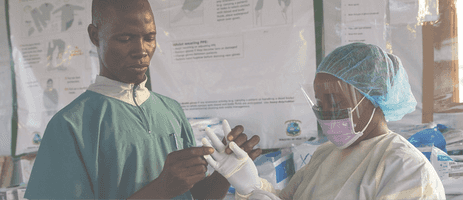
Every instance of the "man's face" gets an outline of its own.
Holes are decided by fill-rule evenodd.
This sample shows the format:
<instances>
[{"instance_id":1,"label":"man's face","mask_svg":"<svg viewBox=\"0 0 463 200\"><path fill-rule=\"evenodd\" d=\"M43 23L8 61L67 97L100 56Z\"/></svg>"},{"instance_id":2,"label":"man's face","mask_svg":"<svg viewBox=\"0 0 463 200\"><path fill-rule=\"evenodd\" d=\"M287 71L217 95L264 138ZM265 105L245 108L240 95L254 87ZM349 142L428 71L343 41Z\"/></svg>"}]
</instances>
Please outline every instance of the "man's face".
<instances>
[{"instance_id":1,"label":"man's face","mask_svg":"<svg viewBox=\"0 0 463 200\"><path fill-rule=\"evenodd\" d=\"M148 68L156 47L156 29L152 12L150 9L135 10L130 12L118 12L111 8L105 11L109 20L98 27L98 44L97 46L100 60L101 70L100 75L104 76L111 79L126 83L138 84L145 80L145 73Z\"/></svg>"}]
</instances>

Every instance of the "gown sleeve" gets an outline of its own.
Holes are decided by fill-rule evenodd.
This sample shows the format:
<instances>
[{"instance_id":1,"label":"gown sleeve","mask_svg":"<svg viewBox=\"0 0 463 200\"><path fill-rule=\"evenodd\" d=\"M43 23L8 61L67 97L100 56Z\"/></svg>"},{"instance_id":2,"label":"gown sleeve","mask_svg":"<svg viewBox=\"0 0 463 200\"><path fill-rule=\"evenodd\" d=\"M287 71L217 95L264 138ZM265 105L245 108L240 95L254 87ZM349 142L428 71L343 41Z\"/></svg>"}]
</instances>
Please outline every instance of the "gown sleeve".
<instances>
[{"instance_id":1,"label":"gown sleeve","mask_svg":"<svg viewBox=\"0 0 463 200\"><path fill-rule=\"evenodd\" d=\"M422 155L421 156L419 151L408 152L400 151L392 151L385 156L386 159L379 163L376 173L377 178L382 177L378 180L376 180L376 199L437 199L445 199L445 192L441 181L431 163Z\"/></svg>"},{"instance_id":2,"label":"gown sleeve","mask_svg":"<svg viewBox=\"0 0 463 200\"><path fill-rule=\"evenodd\" d=\"M278 199L280 198L276 197L277 192L271 184L266 179L260 178L261 180L261 186L259 194L259 197L253 196L255 191L254 191L247 195L242 195L236 192L235 193L235 200L257 199L270 199L275 200L273 199ZM262 198L265 197L267 198Z\"/></svg>"},{"instance_id":3,"label":"gown sleeve","mask_svg":"<svg viewBox=\"0 0 463 200\"><path fill-rule=\"evenodd\" d=\"M271 183L270 183L265 179L261 178L261 188L259 192L258 190L258 195L254 195L253 193L246 195L242 195L238 193L235 193L235 200L256 199L284 199L282 200L288 199L292 199L293 196L298 187L301 183L303 179L304 173L304 169L308 167L308 165L306 165L306 166L297 172L296 173L291 179L287 186L282 190L275 190ZM267 198L262 198L264 196Z\"/></svg>"},{"instance_id":4,"label":"gown sleeve","mask_svg":"<svg viewBox=\"0 0 463 200\"><path fill-rule=\"evenodd\" d=\"M309 166L310 163L308 164L296 172L291 179L287 186L284 187L279 194L279 197L282 199L293 199L293 197L300 184L302 183L305 171L308 170Z\"/></svg>"},{"instance_id":5,"label":"gown sleeve","mask_svg":"<svg viewBox=\"0 0 463 200\"><path fill-rule=\"evenodd\" d=\"M40 198L45 199L71 199L80 198L91 199L95 198L90 176L83 161L76 137L75 132L70 123L63 119L55 116L49 123L44 134L30 177L25 195L26 199L36 199Z\"/></svg>"}]
</instances>

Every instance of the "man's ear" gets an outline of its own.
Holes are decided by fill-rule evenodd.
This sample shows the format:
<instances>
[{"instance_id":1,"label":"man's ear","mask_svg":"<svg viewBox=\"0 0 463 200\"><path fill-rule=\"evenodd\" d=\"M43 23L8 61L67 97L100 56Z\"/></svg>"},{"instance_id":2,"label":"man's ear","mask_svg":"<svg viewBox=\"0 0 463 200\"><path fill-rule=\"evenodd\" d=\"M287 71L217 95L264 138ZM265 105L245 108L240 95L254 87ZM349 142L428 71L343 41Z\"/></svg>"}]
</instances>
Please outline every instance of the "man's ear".
<instances>
[{"instance_id":1,"label":"man's ear","mask_svg":"<svg viewBox=\"0 0 463 200\"><path fill-rule=\"evenodd\" d=\"M98 32L98 28L92 24L89 24L88 28L88 32L91 42L97 47L99 47L99 41Z\"/></svg>"}]
</instances>

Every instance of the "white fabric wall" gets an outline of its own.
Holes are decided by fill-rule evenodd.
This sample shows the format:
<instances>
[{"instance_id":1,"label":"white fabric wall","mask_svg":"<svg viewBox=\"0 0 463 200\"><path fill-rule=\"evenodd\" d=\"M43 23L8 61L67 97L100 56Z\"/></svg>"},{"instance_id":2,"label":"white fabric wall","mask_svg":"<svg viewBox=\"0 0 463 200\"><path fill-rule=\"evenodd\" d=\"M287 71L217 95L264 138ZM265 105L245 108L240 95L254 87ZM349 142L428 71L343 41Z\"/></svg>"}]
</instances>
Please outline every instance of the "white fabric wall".
<instances>
[{"instance_id":1,"label":"white fabric wall","mask_svg":"<svg viewBox=\"0 0 463 200\"><path fill-rule=\"evenodd\" d=\"M421 124L422 114L422 84L423 80L422 75L423 67L422 60L422 37L421 28L411 21L407 24L391 24L390 40L393 53L401 58L403 64L409 75L412 91L416 98L418 103L415 111L405 116L402 120L395 122L390 122L389 127L393 130L400 132L404 127ZM0 0L0 95L0 155L10 155L11 135L12 99L11 71L8 39L6 25L5 0ZM325 56L341 44L341 0L329 1L324 0L324 24L325 34L324 38L325 52ZM463 129L463 114L458 113L454 114L434 114L434 123L439 123L451 126L456 128Z\"/></svg>"},{"instance_id":2,"label":"white fabric wall","mask_svg":"<svg viewBox=\"0 0 463 200\"><path fill-rule=\"evenodd\" d=\"M389 13L396 15L391 17L390 28L388 34L390 36L389 40L392 52L400 58L408 74L412 91L418 103L415 111L405 116L402 120L388 123L389 128L399 133L406 130L410 130L410 127L422 124L422 97L423 91L422 87L423 79L423 61L422 38L422 27L417 24L416 18L409 14L414 8L411 6L401 11L404 7L399 4L403 1L393 0L389 0ZM330 1L326 0L323 2L324 12L324 29L325 34L324 38L325 52L325 56L341 45L342 24L341 7L341 0ZM455 114L434 114L434 124L438 123L450 126L456 128L463 129L463 113ZM424 20L435 20L437 17L432 12L431 16L425 16ZM434 81L432 80L423 80L426 81ZM406 1L410 3L414 1Z\"/></svg>"},{"instance_id":3,"label":"white fabric wall","mask_svg":"<svg viewBox=\"0 0 463 200\"><path fill-rule=\"evenodd\" d=\"M415 24L401 24L391 26L391 43L393 52L392 53L396 55L401 59L402 63L408 74L411 88L417 102L416 110L413 112L404 116L402 120L388 123L389 128L397 132L404 126L417 125L422 123L422 101L423 61L422 38L422 26L417 26L412 29L413 31L410 30L406 27L413 27Z\"/></svg>"},{"instance_id":4,"label":"white fabric wall","mask_svg":"<svg viewBox=\"0 0 463 200\"><path fill-rule=\"evenodd\" d=\"M10 155L11 143L11 128L12 106L12 89L11 74L10 59L10 55L7 32L6 19L5 4L5 0L0 0L0 156Z\"/></svg>"},{"instance_id":5,"label":"white fabric wall","mask_svg":"<svg viewBox=\"0 0 463 200\"><path fill-rule=\"evenodd\" d=\"M423 69L422 58L422 41L421 26L416 27L412 24L413 29L409 29L410 24L401 24L399 25L392 25L391 28L390 37L393 54L397 55L402 61L404 67L408 73L412 91L418 103L415 111L405 116L402 120L388 123L389 128L393 130L398 131L405 126L421 124L422 114L422 73ZM341 7L341 0L329 1L324 0L324 13L325 43L325 56L341 45L342 24Z\"/></svg>"}]
</instances>

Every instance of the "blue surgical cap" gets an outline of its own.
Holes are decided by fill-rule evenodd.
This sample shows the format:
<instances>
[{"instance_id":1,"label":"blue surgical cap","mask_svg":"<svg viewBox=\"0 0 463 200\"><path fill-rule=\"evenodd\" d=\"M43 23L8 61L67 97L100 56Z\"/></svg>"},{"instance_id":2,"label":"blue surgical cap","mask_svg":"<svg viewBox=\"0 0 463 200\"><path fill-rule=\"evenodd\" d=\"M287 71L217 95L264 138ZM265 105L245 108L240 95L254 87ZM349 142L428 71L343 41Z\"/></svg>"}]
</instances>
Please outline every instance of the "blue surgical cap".
<instances>
[{"instance_id":1,"label":"blue surgical cap","mask_svg":"<svg viewBox=\"0 0 463 200\"><path fill-rule=\"evenodd\" d=\"M408 76L400 60L397 56L388 53L377 46L369 44L359 43L353 43L339 47L323 59L317 69L317 73L328 73L342 80L347 83L352 85L377 107L379 106L383 112L387 121L396 121L402 119L403 116L414 111L417 103L411 91L410 85L408 81Z\"/></svg>"}]
</instances>

